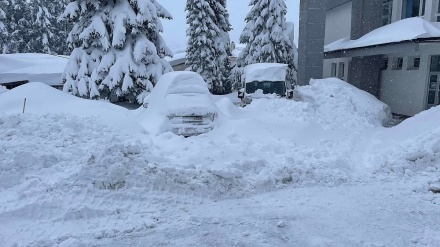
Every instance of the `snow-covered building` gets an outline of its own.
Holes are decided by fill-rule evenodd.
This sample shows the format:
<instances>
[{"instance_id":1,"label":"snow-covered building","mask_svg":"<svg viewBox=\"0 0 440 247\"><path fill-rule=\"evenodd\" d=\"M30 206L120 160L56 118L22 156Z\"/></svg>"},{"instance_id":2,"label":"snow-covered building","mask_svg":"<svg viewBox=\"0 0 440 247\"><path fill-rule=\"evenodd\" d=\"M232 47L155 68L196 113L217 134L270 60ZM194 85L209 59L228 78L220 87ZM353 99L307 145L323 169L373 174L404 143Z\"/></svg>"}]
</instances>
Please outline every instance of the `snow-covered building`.
<instances>
[{"instance_id":1,"label":"snow-covered building","mask_svg":"<svg viewBox=\"0 0 440 247\"><path fill-rule=\"evenodd\" d=\"M68 61L68 57L60 56L55 56L46 54L28 53L18 53L14 54L0 54L0 86L4 86L9 89L16 87L29 82L41 82L56 88L62 88L63 85L62 80L62 75L66 66Z\"/></svg>"},{"instance_id":2,"label":"snow-covered building","mask_svg":"<svg viewBox=\"0 0 440 247\"><path fill-rule=\"evenodd\" d=\"M306 84L310 78L338 77L374 95L389 105L394 113L412 116L424 110L440 104L440 0L338 0L316 1L301 0L299 51L299 84Z\"/></svg>"}]
</instances>

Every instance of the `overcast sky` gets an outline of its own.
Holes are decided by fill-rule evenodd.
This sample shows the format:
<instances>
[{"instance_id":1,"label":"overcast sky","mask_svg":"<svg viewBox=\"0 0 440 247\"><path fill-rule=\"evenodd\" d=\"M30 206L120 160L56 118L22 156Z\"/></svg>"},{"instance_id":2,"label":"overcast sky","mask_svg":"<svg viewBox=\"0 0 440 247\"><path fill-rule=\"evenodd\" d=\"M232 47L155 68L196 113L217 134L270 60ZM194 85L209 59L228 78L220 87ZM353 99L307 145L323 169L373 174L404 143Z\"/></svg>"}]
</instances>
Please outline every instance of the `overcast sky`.
<instances>
[{"instance_id":1,"label":"overcast sky","mask_svg":"<svg viewBox=\"0 0 440 247\"><path fill-rule=\"evenodd\" d=\"M181 51L185 50L187 40L185 32L186 31L185 6L186 0L158 0L173 16L173 21L162 20L164 27L164 33L163 35L169 47L175 52ZM234 42L238 43L239 37L245 25L244 19L250 9L248 5L251 0L227 0L230 17L230 21L234 29L230 34L231 38ZM299 8L299 0L288 0L286 1L288 8L287 21L293 21L295 24L295 39L297 44L298 36Z\"/></svg>"}]
</instances>

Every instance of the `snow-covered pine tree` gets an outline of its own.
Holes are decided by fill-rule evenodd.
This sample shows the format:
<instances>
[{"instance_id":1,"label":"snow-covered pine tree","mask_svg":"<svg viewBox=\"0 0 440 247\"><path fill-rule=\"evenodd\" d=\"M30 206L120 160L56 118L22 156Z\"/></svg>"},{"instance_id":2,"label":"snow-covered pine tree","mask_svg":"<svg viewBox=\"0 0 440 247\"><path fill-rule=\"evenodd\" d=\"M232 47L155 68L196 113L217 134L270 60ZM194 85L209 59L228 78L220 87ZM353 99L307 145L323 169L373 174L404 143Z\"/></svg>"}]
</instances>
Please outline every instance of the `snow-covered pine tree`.
<instances>
[{"instance_id":1,"label":"snow-covered pine tree","mask_svg":"<svg viewBox=\"0 0 440 247\"><path fill-rule=\"evenodd\" d=\"M10 5L7 12L8 18L8 26L10 36L9 47L9 53L25 53L32 52L32 43L30 42L31 38L29 34L30 30L32 30L32 20L30 17L32 16L31 7L29 3L25 0L10 0Z\"/></svg>"},{"instance_id":2,"label":"snow-covered pine tree","mask_svg":"<svg viewBox=\"0 0 440 247\"><path fill-rule=\"evenodd\" d=\"M53 54L52 47L52 40L55 36L53 31L54 29L53 23L55 23L56 19L50 12L48 7L53 4L53 0L33 0L31 3L31 7L33 14L33 27L31 31L32 52L37 53Z\"/></svg>"},{"instance_id":3,"label":"snow-covered pine tree","mask_svg":"<svg viewBox=\"0 0 440 247\"><path fill-rule=\"evenodd\" d=\"M6 24L7 26L7 16L5 10L9 5L9 2L6 0L0 0L0 54L7 53L8 53L9 34Z\"/></svg>"},{"instance_id":4,"label":"snow-covered pine tree","mask_svg":"<svg viewBox=\"0 0 440 247\"><path fill-rule=\"evenodd\" d=\"M230 24L227 19L228 15L225 6L222 1L212 0L188 0L186 5L187 17L187 23L189 26L187 30L188 41L187 54L186 54L188 70L199 73L207 83L210 90L213 94L223 94L227 92L228 75L229 69L228 53L229 47L229 38L227 33L230 29Z\"/></svg>"},{"instance_id":5,"label":"snow-covered pine tree","mask_svg":"<svg viewBox=\"0 0 440 247\"><path fill-rule=\"evenodd\" d=\"M245 18L247 24L242 33L240 39L240 43L246 44L246 46L239 55L231 76L235 83L234 88L242 87L242 76L244 67L250 64L259 63L281 63L288 64L288 74L286 79L287 83L293 84L296 68L294 64L294 51L293 44L286 34L286 20L285 16L287 12L287 8L285 0L250 0L251 10Z\"/></svg>"},{"instance_id":6,"label":"snow-covered pine tree","mask_svg":"<svg viewBox=\"0 0 440 247\"><path fill-rule=\"evenodd\" d=\"M216 60L216 53L214 49L215 45L216 39L220 34L221 31L215 23L215 15L208 1L209 0L187 0L186 7L187 15L186 17L188 26L187 33L188 41L186 53L186 65L188 66L188 70L196 72L201 75L208 85L211 92L213 91L217 82L213 82L219 74L219 67Z\"/></svg>"},{"instance_id":7,"label":"snow-covered pine tree","mask_svg":"<svg viewBox=\"0 0 440 247\"><path fill-rule=\"evenodd\" d=\"M0 8L2 13L0 15L3 16L3 21L0 20L3 24L2 31L0 31L1 52L6 53L29 52L31 46L29 42L29 38L28 34L29 30L32 30L31 25L31 20L29 19L30 13L30 7L26 0L0 0Z\"/></svg>"},{"instance_id":8,"label":"snow-covered pine tree","mask_svg":"<svg viewBox=\"0 0 440 247\"><path fill-rule=\"evenodd\" d=\"M58 19L64 11L70 0L58 0L60 1L55 1L50 5L48 7L49 11L55 18L52 23L53 31L56 35L52 38L51 43L51 49L55 54L62 55L70 55L71 51L68 46L67 39L69 33L73 26L74 25L66 20L62 20Z\"/></svg>"},{"instance_id":9,"label":"snow-covered pine tree","mask_svg":"<svg viewBox=\"0 0 440 247\"><path fill-rule=\"evenodd\" d=\"M219 81L222 83L216 88L213 91L219 94L225 94L230 93L232 89L229 77L231 72L231 66L229 58L231 56L230 43L229 33L232 29L232 26L229 21L229 15L226 4L226 0L209 0L213 10L215 14L215 22L220 30L220 34L216 42L217 57L220 74Z\"/></svg>"},{"instance_id":10,"label":"snow-covered pine tree","mask_svg":"<svg viewBox=\"0 0 440 247\"><path fill-rule=\"evenodd\" d=\"M106 97L112 101L120 101L141 102L155 84L161 75L172 70L171 66L163 58L172 54L159 33L163 32L160 18L172 19L171 15L155 0L119 0L109 1L87 0L75 0L68 4L62 16L75 24L69 34L68 41L73 50L63 77L65 83L64 90L78 96L92 98Z\"/></svg>"}]
</instances>

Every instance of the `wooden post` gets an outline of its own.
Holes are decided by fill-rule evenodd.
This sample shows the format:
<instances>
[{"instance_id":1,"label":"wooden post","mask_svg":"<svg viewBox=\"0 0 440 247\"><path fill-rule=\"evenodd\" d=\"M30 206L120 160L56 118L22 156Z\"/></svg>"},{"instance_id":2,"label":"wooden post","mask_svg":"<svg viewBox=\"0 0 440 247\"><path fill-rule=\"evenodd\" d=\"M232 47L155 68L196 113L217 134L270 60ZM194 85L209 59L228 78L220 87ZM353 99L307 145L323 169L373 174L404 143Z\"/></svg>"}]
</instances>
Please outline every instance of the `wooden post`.
<instances>
[{"instance_id":1,"label":"wooden post","mask_svg":"<svg viewBox=\"0 0 440 247\"><path fill-rule=\"evenodd\" d=\"M23 115L25 113L26 103L26 98L24 98L23 111Z\"/></svg>"}]
</instances>

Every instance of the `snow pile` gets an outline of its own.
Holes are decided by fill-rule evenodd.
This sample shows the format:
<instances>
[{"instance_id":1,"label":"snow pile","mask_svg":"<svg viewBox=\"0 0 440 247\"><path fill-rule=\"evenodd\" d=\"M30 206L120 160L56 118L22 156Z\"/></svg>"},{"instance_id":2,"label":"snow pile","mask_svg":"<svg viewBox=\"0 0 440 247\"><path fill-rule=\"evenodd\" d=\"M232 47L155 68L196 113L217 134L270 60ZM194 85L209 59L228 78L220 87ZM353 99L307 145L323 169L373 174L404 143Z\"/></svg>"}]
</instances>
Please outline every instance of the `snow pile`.
<instances>
[{"instance_id":1,"label":"snow pile","mask_svg":"<svg viewBox=\"0 0 440 247\"><path fill-rule=\"evenodd\" d=\"M29 83L0 95L0 206L0 221L9 227L0 228L0 242L1 246L111 246L130 245L139 240L138 244L156 246L189 243L210 246L217 242L204 230L229 237L224 245L231 246L244 235L254 244L264 234L265 246L282 245L297 239L292 234L288 240L279 240L280 228L289 230L293 221L305 223L336 225L327 215L350 217L338 223L351 230L346 221L359 221L358 214L346 214L348 210L372 213L379 218L385 213L399 219L409 214L407 221L423 215L413 214L406 206L394 212L403 198L409 197L405 203L419 207L425 217L438 211L434 203L439 200L427 189L439 183L440 145L440 107L433 108L390 129L381 128L381 123L386 117L386 107L371 96L337 79L313 80L310 86L299 87L300 95L307 101L301 102L284 99L257 99L245 108L236 108L229 98L217 99L216 107L224 113L218 126L210 132L199 136L184 138L167 132L157 136L138 129L137 122L157 120L141 118L143 109L129 111L102 101L83 100L53 89L41 83ZM395 242L382 242L388 246L407 246L410 237L419 243L438 243L438 238L432 236L437 222L423 223L427 230L418 234L406 234L404 240ZM427 175L422 179L417 177L417 183L409 185L404 181L396 188L396 179L387 185L377 184L376 176L392 180L391 174L410 176ZM322 204L334 212L318 217L307 217L322 212ZM225 234L226 229L239 229L247 231L236 235ZM263 229L256 227L262 223L253 221L264 211ZM21 114L24 97L28 100L27 113ZM350 238L346 246L354 246L358 243ZM363 224L371 224L371 217L365 217ZM175 87L176 92L187 92L185 88ZM278 211L265 214L269 206ZM296 215L292 215L292 206L299 210ZM255 207L260 207L257 212L247 213ZM386 229L395 229L395 225L387 225ZM276 228L277 233L265 232ZM408 231L419 228L416 224ZM325 218L324 222L315 222L321 218ZM351 187L360 182L363 186ZM360 236L367 232L362 229ZM163 89L165 95L169 87ZM328 241L330 245L338 241Z\"/></svg>"},{"instance_id":2,"label":"snow pile","mask_svg":"<svg viewBox=\"0 0 440 247\"><path fill-rule=\"evenodd\" d=\"M42 82L49 85L62 85L61 78L68 61L65 57L42 54L27 53L23 54L18 53L16 54L0 54L0 84L4 83L22 81L28 81L33 82L35 81Z\"/></svg>"},{"instance_id":3,"label":"snow pile","mask_svg":"<svg viewBox=\"0 0 440 247\"><path fill-rule=\"evenodd\" d=\"M70 95L39 82L31 82L3 93L0 98L0 112L7 114L15 114L23 112L24 99L26 99L25 113L42 115L49 114L65 114L69 116L88 117L99 119L106 123L119 126L124 130L126 129L140 131L144 130L131 115L130 111L116 105L110 104L108 102L92 100L86 100Z\"/></svg>"},{"instance_id":4,"label":"snow pile","mask_svg":"<svg viewBox=\"0 0 440 247\"><path fill-rule=\"evenodd\" d=\"M302 100L310 103L312 108L315 109L317 120L324 128L337 129L359 129L376 127L381 126L387 123L391 116L390 108L370 94L355 87L343 81L336 78L331 78L327 79L317 80L311 79L308 86L297 87L298 93Z\"/></svg>"},{"instance_id":5,"label":"snow pile","mask_svg":"<svg viewBox=\"0 0 440 247\"><path fill-rule=\"evenodd\" d=\"M440 172L440 127L438 124L440 121L440 107L437 106L404 121L397 126L392 128L383 130L376 135L375 142L371 149L375 150L379 150L379 154L373 157L371 163L377 165L373 168L378 172L381 172L411 176L420 171L426 171L431 172L436 170Z\"/></svg>"},{"instance_id":6,"label":"snow pile","mask_svg":"<svg viewBox=\"0 0 440 247\"><path fill-rule=\"evenodd\" d=\"M329 44L324 48L325 52L329 52L339 50L350 49L371 46L405 41L409 41L424 38L440 37L440 27L433 23L428 22L420 17L414 17L401 20L379 28L367 34L356 40L351 40L348 38L341 39Z\"/></svg>"}]
</instances>

